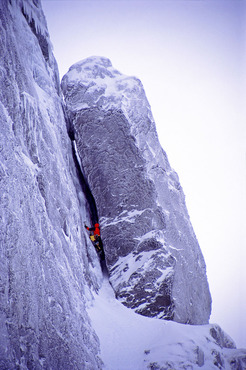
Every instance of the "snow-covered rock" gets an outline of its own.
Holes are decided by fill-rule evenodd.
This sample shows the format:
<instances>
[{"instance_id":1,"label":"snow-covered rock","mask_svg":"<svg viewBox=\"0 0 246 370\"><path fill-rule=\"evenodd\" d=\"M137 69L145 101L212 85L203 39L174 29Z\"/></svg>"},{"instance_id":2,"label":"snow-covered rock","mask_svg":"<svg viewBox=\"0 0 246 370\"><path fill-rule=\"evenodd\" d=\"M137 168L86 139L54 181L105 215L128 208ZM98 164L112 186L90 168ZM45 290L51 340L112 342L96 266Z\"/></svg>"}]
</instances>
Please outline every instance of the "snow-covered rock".
<instances>
[{"instance_id":1,"label":"snow-covered rock","mask_svg":"<svg viewBox=\"0 0 246 370\"><path fill-rule=\"evenodd\" d=\"M211 301L206 275L205 263L188 215L183 192L177 175L170 166L166 155L159 143L153 118L142 84L137 78L125 76L115 69L106 57L91 57L73 65L62 79L62 88L65 98L69 122L69 128L75 139L83 170L97 205L110 280L118 299L125 305L143 315L174 320L181 323L202 324L207 323L210 315Z\"/></svg>"},{"instance_id":2,"label":"snow-covered rock","mask_svg":"<svg viewBox=\"0 0 246 370\"><path fill-rule=\"evenodd\" d=\"M195 368L212 364L220 368L243 369L245 364L245 351L233 349L234 344L218 326L198 327L151 319L136 314L122 305L116 300L107 279L103 279L100 262L83 226L84 221L92 221L97 216L94 201L81 171L82 163L76 155L76 145L72 145L68 135L60 92L58 71L52 52L45 20L39 0L1 0L0 5L0 217L1 222L0 233L0 369L80 369L130 369L128 356L132 356L132 369L143 368L182 368L180 364L188 364L188 368ZM125 213L111 219L117 225L124 218L127 226L140 217L146 217L147 230L149 223L149 215L134 207ZM160 256L163 260L163 274L168 273L168 267L164 265L170 257L170 274L174 257L167 250L166 257ZM147 258L153 259L151 248L143 247L142 257L147 263ZM109 268L111 259L118 260L112 252L112 257L107 256ZM110 219L105 219L104 236L108 231L106 226ZM141 236L143 245L149 238ZM129 264L138 262L129 257ZM137 345L133 338L141 340ZM148 277L150 284L152 277L151 273ZM133 343L135 350L128 346ZM101 210L104 205L98 203ZM105 204L108 210L111 204ZM154 220L160 220L158 214ZM162 240L160 235L157 244Z\"/></svg>"},{"instance_id":3,"label":"snow-covered rock","mask_svg":"<svg viewBox=\"0 0 246 370\"><path fill-rule=\"evenodd\" d=\"M0 263L0 369L95 369L101 367L101 361L98 356L99 342L91 326L86 310L86 303L91 300L91 291L98 288L100 284L100 265L96 259L96 254L90 242L81 230L82 220L88 216L86 201L78 179L72 153L71 141L68 136L61 101L58 71L51 50L45 19L38 1L25 0L21 1L4 1L0 2L0 142Z\"/></svg>"}]
</instances>

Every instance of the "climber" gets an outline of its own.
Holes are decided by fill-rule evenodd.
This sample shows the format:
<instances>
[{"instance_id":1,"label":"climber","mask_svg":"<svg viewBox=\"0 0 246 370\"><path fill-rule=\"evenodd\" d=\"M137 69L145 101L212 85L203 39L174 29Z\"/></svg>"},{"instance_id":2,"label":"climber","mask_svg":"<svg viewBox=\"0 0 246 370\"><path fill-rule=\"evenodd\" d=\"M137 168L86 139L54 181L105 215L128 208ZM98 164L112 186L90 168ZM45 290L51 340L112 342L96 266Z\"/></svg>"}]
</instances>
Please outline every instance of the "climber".
<instances>
[{"instance_id":1,"label":"climber","mask_svg":"<svg viewBox=\"0 0 246 370\"><path fill-rule=\"evenodd\" d=\"M90 230L90 238L92 242L95 247L96 250L102 259L104 257L103 246L100 234L100 228L98 223L95 223L94 227L89 228L85 223L85 227L89 232Z\"/></svg>"},{"instance_id":2,"label":"climber","mask_svg":"<svg viewBox=\"0 0 246 370\"><path fill-rule=\"evenodd\" d=\"M90 231L91 231L95 232L92 234L95 235L100 236L100 228L98 223L95 223L94 227L89 228L88 225L87 227L85 223L85 228Z\"/></svg>"}]
</instances>

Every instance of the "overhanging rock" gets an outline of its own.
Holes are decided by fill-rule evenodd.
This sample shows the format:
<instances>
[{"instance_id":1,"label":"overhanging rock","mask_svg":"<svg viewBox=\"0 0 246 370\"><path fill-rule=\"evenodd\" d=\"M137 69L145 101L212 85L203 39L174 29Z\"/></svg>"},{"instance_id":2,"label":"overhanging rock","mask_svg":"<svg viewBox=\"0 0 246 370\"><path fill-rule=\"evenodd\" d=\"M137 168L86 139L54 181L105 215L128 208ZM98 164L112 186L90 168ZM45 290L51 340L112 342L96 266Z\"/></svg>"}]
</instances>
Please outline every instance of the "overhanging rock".
<instances>
[{"instance_id":1,"label":"overhanging rock","mask_svg":"<svg viewBox=\"0 0 246 370\"><path fill-rule=\"evenodd\" d=\"M211 299L207 281L205 263L188 215L183 192L176 173L171 169L166 155L159 143L154 121L142 84L137 78L123 75L113 67L108 59L101 57L92 57L73 65L62 79L62 89L65 97L67 113L69 118L70 129L74 134L83 170L96 202L102 232L102 236L111 283L119 300L128 307L143 315L174 320L181 323L203 324L208 322L211 309Z\"/></svg>"}]
</instances>

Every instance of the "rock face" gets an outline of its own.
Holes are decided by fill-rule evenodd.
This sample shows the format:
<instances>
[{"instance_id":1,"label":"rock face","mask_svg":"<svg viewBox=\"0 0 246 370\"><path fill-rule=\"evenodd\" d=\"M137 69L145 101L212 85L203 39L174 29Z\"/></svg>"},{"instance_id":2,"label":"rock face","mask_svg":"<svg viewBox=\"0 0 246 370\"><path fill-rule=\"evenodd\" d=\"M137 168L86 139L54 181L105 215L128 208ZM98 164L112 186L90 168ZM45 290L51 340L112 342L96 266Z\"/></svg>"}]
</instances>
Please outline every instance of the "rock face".
<instances>
[{"instance_id":1,"label":"rock face","mask_svg":"<svg viewBox=\"0 0 246 370\"><path fill-rule=\"evenodd\" d=\"M128 305L145 314L185 321L191 316L194 322L208 320L210 299L207 289L204 263L188 220L178 181L158 143L150 111L141 86L137 80L128 79L112 69L107 59L92 60L86 67L94 65L91 76L107 74L113 84L111 92L107 83L107 96L101 95L106 89L91 80L69 84L66 76L62 85L67 96L71 126L65 120L57 67L52 53L45 20L39 0L1 0L0 6L0 221L0 369L82 369L103 369L100 351L99 331L91 320L90 306L97 310L100 327L108 334L101 320L102 302L94 300L103 280L99 259L83 225L84 221L94 222L100 215L107 259L113 285L120 299ZM197 327L162 321L171 337L171 352L162 346L156 353L154 341L146 368L160 368L166 364L165 351L170 353L172 361L167 366L179 369L181 362L190 366L213 364L220 368L243 369L245 364L245 351L237 351L232 341L216 326ZM194 298L199 286L201 290L198 301L208 305L207 309L202 307L193 311ZM105 310L111 317L115 311L115 300L110 298ZM129 100L121 99L128 108L116 109L118 102L127 92L129 86ZM118 78L111 79L111 72L119 78L119 89L123 95L117 95L114 84ZM183 317L179 307L182 287L185 300ZM135 314L118 303L121 308L144 320L150 319ZM175 348L182 346L182 351L175 356ZM142 121L144 111L150 120ZM180 344L180 326L184 334ZM195 328L198 334L193 334L189 328ZM129 115L140 118L136 122ZM80 152L80 163L75 150ZM76 67L74 71L75 80L78 73ZM179 257L179 248L185 249ZM198 284L191 286L196 277ZM189 306L185 294L191 299ZM77 144L71 142L75 135ZM177 281L186 277L185 283ZM188 240L183 241L186 231ZM132 101L133 91L137 94ZM198 265L191 259L198 259ZM93 191L94 199L87 184ZM180 233L177 241L177 229ZM117 337L121 337L120 329Z\"/></svg>"},{"instance_id":2,"label":"rock face","mask_svg":"<svg viewBox=\"0 0 246 370\"><path fill-rule=\"evenodd\" d=\"M82 217L88 217L86 201L80 186L72 154L71 142L68 136L61 102L58 71L51 49L44 16L39 1L0 1L0 120L1 124L0 137L0 331L0 369L94 369L102 367L98 356L99 344L97 337L91 326L86 310L86 302L91 300L90 290L97 289L100 283L100 267L94 249L81 231ZM97 276L93 271L93 267L97 267Z\"/></svg>"},{"instance_id":3,"label":"rock face","mask_svg":"<svg viewBox=\"0 0 246 370\"><path fill-rule=\"evenodd\" d=\"M102 230L102 236L111 283L119 300L128 307L143 315L174 320L181 323L202 324L207 323L210 315L211 300L206 275L205 263L186 210L184 195L176 173L171 169L166 155L159 143L152 114L141 83L137 78L125 76L115 69L107 58L99 57L92 57L73 65L62 79L62 88L65 98L70 130L74 136L84 173L95 200Z\"/></svg>"}]
</instances>

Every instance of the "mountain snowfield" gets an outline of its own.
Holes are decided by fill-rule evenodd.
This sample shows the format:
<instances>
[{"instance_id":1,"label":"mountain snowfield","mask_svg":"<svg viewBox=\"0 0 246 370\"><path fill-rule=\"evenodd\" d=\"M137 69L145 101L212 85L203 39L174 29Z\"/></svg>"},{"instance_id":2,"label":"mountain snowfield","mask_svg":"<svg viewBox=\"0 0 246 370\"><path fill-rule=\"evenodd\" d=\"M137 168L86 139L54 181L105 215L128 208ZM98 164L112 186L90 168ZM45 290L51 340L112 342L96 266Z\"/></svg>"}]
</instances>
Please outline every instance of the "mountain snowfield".
<instances>
[{"instance_id":1,"label":"mountain snowfield","mask_svg":"<svg viewBox=\"0 0 246 370\"><path fill-rule=\"evenodd\" d=\"M126 145L132 144L125 156L128 161L119 162L133 165L133 173L128 167L118 173L106 168L98 174L87 172L94 164L93 155L98 156L98 142L93 146L73 130L73 119L83 114L88 118L88 106L97 100L100 91L107 91L106 98L111 99L115 87L107 81L106 88L93 82L86 99L81 98L81 90L78 89L78 99L70 103L79 108L75 114L65 107L61 93L57 64L53 56L45 19L39 0L2 0L0 4L0 121L0 304L0 370L59 369L63 370L128 369L246 369L246 350L238 350L231 339L216 325L206 324L210 311L210 296L206 279L205 264L190 224L178 179L158 145L145 146L141 129L142 100L137 98L141 94L144 100L144 91L139 81L128 79L115 72L122 82L118 87L136 95L135 103L122 115L115 107L102 98L98 111L101 121L120 138L112 123L121 124L121 137L126 139L123 144L118 140L120 156ZM167 206L163 215L154 190L154 177L146 180L146 172L151 172L150 159L156 160L154 176L166 169L165 185ZM94 223L98 216L101 222L106 261L100 261L83 223ZM138 309L143 306L148 308L140 315L120 303L124 298L115 290L114 277L121 289L132 283L131 294ZM150 129L146 134L148 144L158 143L149 107L144 106ZM164 311L172 313L170 319L202 321L206 325L193 325L157 319ZM107 187L112 184L123 184L120 191L126 195L119 206L112 188ZM137 113L136 131L129 133L128 120ZM90 139L96 133L86 123L83 129ZM136 185L149 193L135 195L131 187ZM101 135L100 142L107 144L111 136ZM124 232L120 237L115 233L120 223ZM106 186L100 195L98 184ZM93 68L100 69L96 57ZM117 177L122 175L126 182L119 182ZM134 174L138 174L137 181L131 182ZM78 82L85 94L87 89ZM128 197L136 202L129 205ZM66 87L72 91L75 84ZM138 279L142 284L133 286ZM184 252L184 245L191 254ZM144 158L140 154L140 149L144 151ZM97 125L98 132L104 127ZM112 145L113 154L118 154ZM197 304L197 293L201 304ZM163 161L158 168L160 157ZM174 311L179 302L179 310Z\"/></svg>"}]
</instances>

